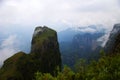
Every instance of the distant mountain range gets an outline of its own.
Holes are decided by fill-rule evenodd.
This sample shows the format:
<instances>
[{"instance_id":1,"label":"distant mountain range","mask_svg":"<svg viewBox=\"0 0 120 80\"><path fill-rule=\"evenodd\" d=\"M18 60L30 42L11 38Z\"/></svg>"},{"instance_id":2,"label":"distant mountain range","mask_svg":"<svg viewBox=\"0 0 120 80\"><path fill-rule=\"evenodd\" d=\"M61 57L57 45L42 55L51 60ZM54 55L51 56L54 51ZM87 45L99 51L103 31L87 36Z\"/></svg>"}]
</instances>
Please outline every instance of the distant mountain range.
<instances>
[{"instance_id":1,"label":"distant mountain range","mask_svg":"<svg viewBox=\"0 0 120 80\"><path fill-rule=\"evenodd\" d=\"M84 58L88 60L88 61L92 59L98 59L99 55L98 53L99 53L102 48L102 46L101 46L105 40L104 41L100 40L100 39L104 37L104 36L107 32L107 30L103 27L105 26L97 25L99 26L91 25L90 26L84 27L77 27L69 28L65 30L58 33L60 48L61 53L62 55L63 65L67 65L73 67L74 64L76 63L77 59Z\"/></svg>"},{"instance_id":2,"label":"distant mountain range","mask_svg":"<svg viewBox=\"0 0 120 80\"><path fill-rule=\"evenodd\" d=\"M71 41L74 36L74 35L79 34L84 34L88 33L92 34L97 33L106 33L107 32L107 28L106 30L105 27L101 25L95 25L97 26L93 25L89 25L91 26L81 27L72 27L62 31L58 33L58 36L59 42L67 41Z\"/></svg>"}]
</instances>

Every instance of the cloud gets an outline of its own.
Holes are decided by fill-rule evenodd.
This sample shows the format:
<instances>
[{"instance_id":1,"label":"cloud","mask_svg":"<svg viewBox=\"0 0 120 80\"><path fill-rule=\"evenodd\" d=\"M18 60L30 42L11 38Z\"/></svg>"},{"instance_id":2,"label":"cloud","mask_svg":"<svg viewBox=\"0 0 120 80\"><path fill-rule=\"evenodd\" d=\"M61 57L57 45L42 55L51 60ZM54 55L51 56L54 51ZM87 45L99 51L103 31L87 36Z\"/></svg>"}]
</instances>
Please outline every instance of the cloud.
<instances>
[{"instance_id":1,"label":"cloud","mask_svg":"<svg viewBox=\"0 0 120 80\"><path fill-rule=\"evenodd\" d=\"M106 44L109 38L110 34L110 32L106 34L98 39L97 41L101 43L101 47L105 47Z\"/></svg>"},{"instance_id":2,"label":"cloud","mask_svg":"<svg viewBox=\"0 0 120 80\"><path fill-rule=\"evenodd\" d=\"M18 48L19 41L17 41L17 36L15 35L10 35L9 37L2 41L1 45L0 46L0 65L2 65L4 61L5 60L14 54L19 51Z\"/></svg>"},{"instance_id":3,"label":"cloud","mask_svg":"<svg viewBox=\"0 0 120 80\"><path fill-rule=\"evenodd\" d=\"M119 0L73 0L75 1L71 0L34 0L4 0L3 2L2 0L2 5L0 8L1 13L0 14L0 24L7 25L16 24L20 24L30 27L31 24L31 26L38 25L47 25L54 26L52 27L56 29L65 28L61 26L57 27L57 24L63 24L65 23L61 21L65 21L69 23L67 24L78 25L84 25L97 24L101 24L105 25L109 28L113 28L112 27L115 23L119 23L120 21L120 15L119 17L120 11Z\"/></svg>"},{"instance_id":4,"label":"cloud","mask_svg":"<svg viewBox=\"0 0 120 80\"><path fill-rule=\"evenodd\" d=\"M96 30L91 28L86 28L79 31L84 32L92 33L96 32Z\"/></svg>"}]
</instances>

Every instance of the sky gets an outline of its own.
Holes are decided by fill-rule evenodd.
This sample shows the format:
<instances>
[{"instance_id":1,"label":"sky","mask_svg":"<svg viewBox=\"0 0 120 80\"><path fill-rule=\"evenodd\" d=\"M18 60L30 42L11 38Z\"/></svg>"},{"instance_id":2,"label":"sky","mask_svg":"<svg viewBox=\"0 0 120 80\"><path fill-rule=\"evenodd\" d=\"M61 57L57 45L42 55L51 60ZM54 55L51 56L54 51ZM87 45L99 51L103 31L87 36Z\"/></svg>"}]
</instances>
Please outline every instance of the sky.
<instances>
[{"instance_id":1,"label":"sky","mask_svg":"<svg viewBox=\"0 0 120 80\"><path fill-rule=\"evenodd\" d=\"M20 34L17 32L23 31L20 33L28 34L32 34L35 27L40 25L41 26L45 25L59 31L63 30L69 27L78 27L82 26L82 27L90 25L102 25L106 28L110 30L111 30L114 24L119 23L120 23L120 0L0 0L0 63L1 65L3 61L10 56L11 56L18 51L19 51L18 46L19 46L20 38L18 34ZM4 36L6 37L3 38L3 35ZM27 41L30 42L30 41L31 40Z\"/></svg>"},{"instance_id":2,"label":"sky","mask_svg":"<svg viewBox=\"0 0 120 80\"><path fill-rule=\"evenodd\" d=\"M119 23L120 21L120 15L119 17L120 11L120 1L118 0L0 0L0 27L4 27L6 26L13 27L17 27L13 25L21 25L25 27L26 28L34 27L40 25L46 25L51 27L57 30L65 28L61 25L68 25L73 26L78 25L76 26L82 25L82 26L86 25L97 24L102 24L109 28L113 26L115 23Z\"/></svg>"}]
</instances>

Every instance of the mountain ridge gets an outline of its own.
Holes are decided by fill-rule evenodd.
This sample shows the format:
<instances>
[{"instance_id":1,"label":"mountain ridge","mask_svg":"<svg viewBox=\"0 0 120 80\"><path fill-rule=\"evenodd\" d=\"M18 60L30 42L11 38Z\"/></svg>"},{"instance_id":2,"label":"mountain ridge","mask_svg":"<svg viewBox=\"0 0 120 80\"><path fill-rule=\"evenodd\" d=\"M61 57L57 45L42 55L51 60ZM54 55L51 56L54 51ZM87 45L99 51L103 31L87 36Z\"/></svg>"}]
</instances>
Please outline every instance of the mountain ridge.
<instances>
[{"instance_id":1,"label":"mountain ridge","mask_svg":"<svg viewBox=\"0 0 120 80\"><path fill-rule=\"evenodd\" d=\"M60 32L58 32L58 38L59 42L66 41L71 41L72 37L77 34L84 34L88 33L92 34L97 33L106 33L107 31L108 30L103 27L105 26L99 25L88 25L90 26L80 27L71 27Z\"/></svg>"}]
</instances>

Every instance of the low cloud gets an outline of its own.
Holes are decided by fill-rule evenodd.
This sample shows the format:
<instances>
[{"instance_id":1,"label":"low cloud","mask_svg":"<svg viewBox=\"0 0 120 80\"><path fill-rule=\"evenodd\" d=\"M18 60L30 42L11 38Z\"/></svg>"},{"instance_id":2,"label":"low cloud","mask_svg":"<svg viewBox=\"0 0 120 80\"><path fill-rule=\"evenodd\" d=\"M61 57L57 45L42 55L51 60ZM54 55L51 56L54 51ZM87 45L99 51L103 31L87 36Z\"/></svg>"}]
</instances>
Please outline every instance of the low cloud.
<instances>
[{"instance_id":1,"label":"low cloud","mask_svg":"<svg viewBox=\"0 0 120 80\"><path fill-rule=\"evenodd\" d=\"M17 36L15 35L10 35L9 37L3 40L0 46L0 65L2 65L4 61L5 60L16 53L17 52L19 51L18 47L19 41L17 41Z\"/></svg>"},{"instance_id":2,"label":"low cloud","mask_svg":"<svg viewBox=\"0 0 120 80\"><path fill-rule=\"evenodd\" d=\"M81 32L85 32L92 33L96 32L96 30L91 28L86 28L82 30L81 31Z\"/></svg>"},{"instance_id":3,"label":"low cloud","mask_svg":"<svg viewBox=\"0 0 120 80\"><path fill-rule=\"evenodd\" d=\"M101 42L101 47L104 47L106 44L109 38L110 34L110 33L111 32L107 33L103 36L98 39L98 40L96 41Z\"/></svg>"}]
</instances>

